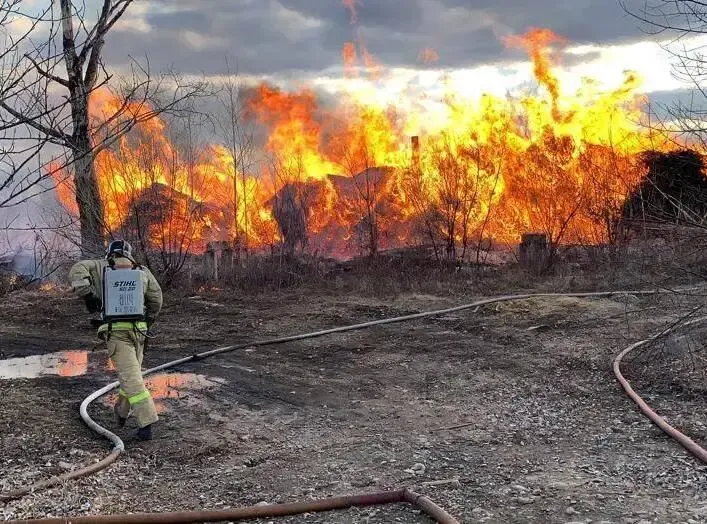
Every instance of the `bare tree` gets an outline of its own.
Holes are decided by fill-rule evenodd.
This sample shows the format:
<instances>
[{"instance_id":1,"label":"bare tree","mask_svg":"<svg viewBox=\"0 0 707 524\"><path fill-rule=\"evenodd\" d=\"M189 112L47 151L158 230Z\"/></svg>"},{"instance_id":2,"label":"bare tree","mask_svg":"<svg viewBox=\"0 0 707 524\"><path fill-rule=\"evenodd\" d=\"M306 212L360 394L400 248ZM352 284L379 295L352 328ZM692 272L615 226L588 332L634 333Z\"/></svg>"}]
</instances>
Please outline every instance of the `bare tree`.
<instances>
[{"instance_id":1,"label":"bare tree","mask_svg":"<svg viewBox=\"0 0 707 524\"><path fill-rule=\"evenodd\" d=\"M144 65L134 62L130 73L119 81L114 81L101 57L107 35L135 0L104 0L93 24L88 23L95 17L88 13L85 4L68 0L59 0L59 13L51 11L35 28L36 35L17 51L23 53L14 76L4 93L0 108L0 127L7 129L20 129L45 142L59 146L66 152L66 160L72 164L81 230L81 246L84 253L100 251L105 233L105 217L94 162L97 154L112 144L136 125L166 111L177 109L181 103L202 91L203 83L184 83L174 72L152 76L147 61ZM101 118L93 118L90 97L98 88L110 86L117 101ZM13 15L24 20L35 21L37 17L31 12L21 11L16 4ZM67 74L62 74L62 64Z\"/></svg>"},{"instance_id":2,"label":"bare tree","mask_svg":"<svg viewBox=\"0 0 707 524\"><path fill-rule=\"evenodd\" d=\"M232 239L237 252L242 248L246 255L249 249L248 242L250 230L253 226L249 221L250 202L248 175L256 164L255 125L253 118L247 118L246 107L243 100L245 87L236 70L232 70L228 60L226 60L226 77L217 98L221 110L218 114L216 119L218 132L225 148L229 155L233 192L232 197L233 228Z\"/></svg>"},{"instance_id":3,"label":"bare tree","mask_svg":"<svg viewBox=\"0 0 707 524\"><path fill-rule=\"evenodd\" d=\"M49 141L44 137L38 137L26 134L0 119L0 208L12 207L21 203L45 189L41 184L48 175L40 155ZM37 13L31 19L25 19L20 12L21 0L0 0L0 105L11 95L14 86L22 80L19 72L22 59L22 50L28 45L37 26L51 19L51 6Z\"/></svg>"},{"instance_id":4,"label":"bare tree","mask_svg":"<svg viewBox=\"0 0 707 524\"><path fill-rule=\"evenodd\" d=\"M455 136L447 134L437 137L425 152L425 163L416 162L405 181L405 194L415 209L419 222L433 246L436 257L451 261L464 260L475 240L477 244L477 258L479 258L481 242L491 220L493 208L499 198L499 186L506 147L502 132L489 143L479 143L470 136Z\"/></svg>"},{"instance_id":5,"label":"bare tree","mask_svg":"<svg viewBox=\"0 0 707 524\"><path fill-rule=\"evenodd\" d=\"M481 187L479 179L482 175L482 169L479 163L480 158L477 150L467 149L449 136L444 136L432 156L432 161L435 168L437 185L436 190L437 200L436 205L441 221L441 231L445 244L445 252L447 260L454 262L457 258L457 246L460 242L465 253L468 246L470 229L472 225L472 217L477 211L478 198Z\"/></svg>"},{"instance_id":6,"label":"bare tree","mask_svg":"<svg viewBox=\"0 0 707 524\"><path fill-rule=\"evenodd\" d=\"M51 185L44 180L48 177L41 154L47 144L46 140L36 139L0 122L0 230L2 234L0 241L0 295L32 282L39 277L49 276L47 255L48 251L41 251L49 237L35 230L21 218L27 200L36 197ZM29 42L36 27L51 16L51 6L36 13L33 19L25 20L17 14L22 4L20 0L0 0L0 104L5 100L17 79L18 65L22 59L21 51ZM28 257L31 253L30 264L19 263L21 257Z\"/></svg>"},{"instance_id":7,"label":"bare tree","mask_svg":"<svg viewBox=\"0 0 707 524\"><path fill-rule=\"evenodd\" d=\"M663 108L667 113L667 118L672 124L668 130L686 137L693 141L698 139L704 148L707 143L707 125L705 124L707 95L707 57L704 53L704 47L700 42L696 42L695 38L707 34L707 2L695 0L618 0L623 9L641 24L646 32L652 35L664 37L664 49L674 57L673 70L674 76L693 88L693 96L686 102L679 100Z\"/></svg>"},{"instance_id":8,"label":"bare tree","mask_svg":"<svg viewBox=\"0 0 707 524\"><path fill-rule=\"evenodd\" d=\"M509 219L513 221L517 230L532 230L545 233L550 243L550 254L548 265L552 265L560 245L572 231L576 219L582 208L586 193L585 185L576 175L576 163L573 157L574 145L573 138L566 136L562 137L546 132L539 144L532 144L523 154L509 155L509 161L513 163L507 167L516 174L506 191L504 201L504 211Z\"/></svg>"},{"instance_id":9,"label":"bare tree","mask_svg":"<svg viewBox=\"0 0 707 524\"><path fill-rule=\"evenodd\" d=\"M113 206L106 221L111 233L130 239L139 250L146 265L158 275L163 283L170 284L183 268L193 245L208 237L208 205L199 200L206 184L206 174L199 173L196 166L205 154L198 144L196 138L196 122L186 118L171 127L179 130L180 136L168 141L166 136L138 127L121 139L117 149L99 159L98 164L100 171L107 171L117 175L108 181L103 190Z\"/></svg>"},{"instance_id":10,"label":"bare tree","mask_svg":"<svg viewBox=\"0 0 707 524\"><path fill-rule=\"evenodd\" d=\"M621 153L613 143L608 145L588 145L579 158L579 167L581 179L585 181L586 198L583 199L581 213L593 225L592 238L584 238L594 245L606 242L613 252L623 243L625 230L623 222L624 206L627 197L635 188L645 171L640 157Z\"/></svg>"},{"instance_id":11,"label":"bare tree","mask_svg":"<svg viewBox=\"0 0 707 524\"><path fill-rule=\"evenodd\" d=\"M383 200L387 192L386 188L390 185L392 170L377 167L366 136L362 136L344 146L340 161L347 177L339 183L339 198L345 202L347 209L343 212L348 216L342 217L343 221L351 224L358 233L361 248L366 251L369 256L373 257L377 254L380 247L381 223L383 216Z\"/></svg>"},{"instance_id":12,"label":"bare tree","mask_svg":"<svg viewBox=\"0 0 707 524\"><path fill-rule=\"evenodd\" d=\"M509 148L508 144L506 127L487 144L477 145L468 149L466 154L474 161L474 173L476 188L474 226L474 231L476 239L475 262L478 264L482 262L481 257L488 226L491 222L501 195L500 189L505 162L506 155ZM470 229L467 224L464 229L462 260L465 258L468 245L468 233ZM467 214L466 220L468 225L469 214ZM472 212L471 207L468 213Z\"/></svg>"},{"instance_id":13,"label":"bare tree","mask_svg":"<svg viewBox=\"0 0 707 524\"><path fill-rule=\"evenodd\" d=\"M438 231L439 217L430 197L432 189L429 183L429 178L426 173L427 169L421 161L421 157L418 153L413 152L411 163L403 174L402 181L406 202L414 211L414 229L417 237L429 241L437 261L441 258L441 249Z\"/></svg>"}]
</instances>

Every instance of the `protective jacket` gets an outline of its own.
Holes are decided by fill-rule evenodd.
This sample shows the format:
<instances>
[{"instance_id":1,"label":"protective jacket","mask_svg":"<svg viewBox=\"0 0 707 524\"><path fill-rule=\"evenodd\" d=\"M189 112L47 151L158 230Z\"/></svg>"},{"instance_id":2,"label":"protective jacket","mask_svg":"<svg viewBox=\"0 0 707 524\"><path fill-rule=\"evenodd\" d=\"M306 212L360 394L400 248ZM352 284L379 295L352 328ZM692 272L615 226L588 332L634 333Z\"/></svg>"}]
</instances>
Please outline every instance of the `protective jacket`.
<instances>
[{"instance_id":1,"label":"protective jacket","mask_svg":"<svg viewBox=\"0 0 707 524\"><path fill-rule=\"evenodd\" d=\"M69 278L73 292L84 299L89 294L102 300L103 276L105 268L109 265L109 261L104 259L84 260L77 263L70 269ZM146 267L140 267L145 291L145 316L148 321L155 319L161 310L163 301L161 288L153 274ZM137 328L140 331L145 332L147 328L147 322L114 322L110 324L110 331L131 331ZM134 266L133 262L123 257L116 256L113 260L115 268L130 268ZM98 330L99 335L109 331L109 324L102 324Z\"/></svg>"}]
</instances>

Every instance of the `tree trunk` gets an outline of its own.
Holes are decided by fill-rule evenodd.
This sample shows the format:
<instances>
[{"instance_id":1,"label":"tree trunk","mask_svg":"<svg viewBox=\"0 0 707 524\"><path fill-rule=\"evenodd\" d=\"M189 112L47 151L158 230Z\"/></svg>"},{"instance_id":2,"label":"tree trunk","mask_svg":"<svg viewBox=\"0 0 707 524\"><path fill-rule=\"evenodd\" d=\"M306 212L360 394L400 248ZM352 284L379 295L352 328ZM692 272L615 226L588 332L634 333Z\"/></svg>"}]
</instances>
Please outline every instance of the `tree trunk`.
<instances>
[{"instance_id":1,"label":"tree trunk","mask_svg":"<svg viewBox=\"0 0 707 524\"><path fill-rule=\"evenodd\" d=\"M73 149L76 192L76 200L79 212L81 232L81 251L83 256L94 256L102 253L104 248L105 229L104 210L100 195L95 167L93 150L89 134L88 117L88 95L86 94L72 101L72 110L74 127L73 138Z\"/></svg>"},{"instance_id":2,"label":"tree trunk","mask_svg":"<svg viewBox=\"0 0 707 524\"><path fill-rule=\"evenodd\" d=\"M248 241L249 230L248 213L248 203L247 199L248 195L247 188L247 179L244 165L241 169L242 173L242 183L243 187L242 194L243 200L242 204L244 225L243 223L242 246L243 252L246 258L248 257L249 242Z\"/></svg>"},{"instance_id":3,"label":"tree trunk","mask_svg":"<svg viewBox=\"0 0 707 524\"><path fill-rule=\"evenodd\" d=\"M103 249L104 231L104 212L98 186L94 163L93 145L89 124L89 94L94 85L104 35L102 34L106 21L103 16L109 14L110 2L105 2L100 22L96 27L95 39L84 78L85 57L77 52L73 20L73 6L71 0L60 0L62 32L62 47L68 78L66 86L70 94L69 103L71 107L72 123L73 129L69 145L73 154L75 177L76 200L79 211L81 234L81 251L83 256L89 256L101 253Z\"/></svg>"},{"instance_id":4,"label":"tree trunk","mask_svg":"<svg viewBox=\"0 0 707 524\"><path fill-rule=\"evenodd\" d=\"M76 198L79 211L81 234L81 250L83 256L92 256L102 253L104 246L104 220L103 207L100 197L90 146L87 150L77 149L74 153L76 159L74 164L75 170Z\"/></svg>"},{"instance_id":5,"label":"tree trunk","mask_svg":"<svg viewBox=\"0 0 707 524\"><path fill-rule=\"evenodd\" d=\"M454 261L456 258L456 210L452 213L449 213L447 218L446 245L446 252L447 260Z\"/></svg>"},{"instance_id":6,"label":"tree trunk","mask_svg":"<svg viewBox=\"0 0 707 524\"><path fill-rule=\"evenodd\" d=\"M374 258L377 254L378 250L378 227L376 218L375 211L369 208L369 256Z\"/></svg>"},{"instance_id":7,"label":"tree trunk","mask_svg":"<svg viewBox=\"0 0 707 524\"><path fill-rule=\"evenodd\" d=\"M239 204L238 200L239 196L238 187L238 174L236 160L234 155L233 166L233 214L234 212L233 221L234 225L233 242L234 247L239 251L241 246L240 239L239 216L238 218L239 208ZM235 148L231 150L233 156L235 153Z\"/></svg>"}]
</instances>

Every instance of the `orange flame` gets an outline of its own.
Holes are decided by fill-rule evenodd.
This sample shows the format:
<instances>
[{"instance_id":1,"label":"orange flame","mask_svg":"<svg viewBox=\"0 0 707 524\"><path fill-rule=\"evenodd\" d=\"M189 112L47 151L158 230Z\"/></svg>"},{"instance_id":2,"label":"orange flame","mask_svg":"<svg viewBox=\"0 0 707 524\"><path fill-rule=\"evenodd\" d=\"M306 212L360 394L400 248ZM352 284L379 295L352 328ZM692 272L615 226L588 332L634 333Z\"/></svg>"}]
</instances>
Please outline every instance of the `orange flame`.
<instances>
[{"instance_id":1,"label":"orange flame","mask_svg":"<svg viewBox=\"0 0 707 524\"><path fill-rule=\"evenodd\" d=\"M347 42L342 49L342 58L344 66L344 73L346 77L357 77L358 53L354 42Z\"/></svg>"},{"instance_id":2,"label":"orange flame","mask_svg":"<svg viewBox=\"0 0 707 524\"><path fill-rule=\"evenodd\" d=\"M558 80L552 71L551 45L556 44L565 44L566 40L548 29L542 28L535 28L530 30L525 35L505 37L505 42L510 47L517 47L526 49L529 53L533 62L535 75L539 82L547 88L551 96L553 105L553 115L559 120L559 111L557 104L560 94L560 86Z\"/></svg>"},{"instance_id":3,"label":"orange flame","mask_svg":"<svg viewBox=\"0 0 707 524\"><path fill-rule=\"evenodd\" d=\"M381 79L385 70L383 65L367 48L363 39L359 35L356 40L345 44L342 50L342 57L344 65L344 73L346 77L357 77L358 73L357 68L362 64L369 78L374 81Z\"/></svg>"},{"instance_id":4,"label":"orange flame","mask_svg":"<svg viewBox=\"0 0 707 524\"><path fill-rule=\"evenodd\" d=\"M39 287L40 291L45 292L49 292L57 290L57 287L55 283L51 282L43 282Z\"/></svg>"},{"instance_id":5,"label":"orange flame","mask_svg":"<svg viewBox=\"0 0 707 524\"><path fill-rule=\"evenodd\" d=\"M670 148L668 137L649 134L641 125L640 78L628 72L621 87L606 91L587 81L576 94L563 94L550 47L565 41L547 29L534 29L522 36L509 37L506 44L528 50L533 61L536 78L548 93L513 100L486 95L476 102L449 89L441 103L406 106L382 106L373 102L370 91L354 91L340 95L335 106L322 106L314 90L306 88L288 92L264 83L251 91L244 109L266 131L262 147L269 159L257 172L240 173L229 150L214 145L189 156L170 141L166 124L158 118L145 122L111 149L100 152L96 160L96 171L109 225L113 230L146 229L146 242L164 249L202 250L210 240L238 240L257 250L291 239L305 243L282 218L293 219L308 235L309 247L345 257L364 249L372 250L423 243L439 246L451 257L461 245L463 254L474 239L491 238L501 242L516 242L524 231L545 231L554 242L604 242L610 235L611 222L618 217L624 199L646 173L638 155L646 149ZM346 44L343 51L346 75L354 77L359 58L371 73L380 67L360 40ZM92 113L98 122L121 103L100 90L91 97ZM68 209L75 210L70 177L56 169L59 197ZM420 135L420 149L411 153L410 135ZM420 55L425 61L438 58L430 49ZM131 112L149 111L143 105L130 108ZM345 3L355 13L354 1Z\"/></svg>"}]
</instances>

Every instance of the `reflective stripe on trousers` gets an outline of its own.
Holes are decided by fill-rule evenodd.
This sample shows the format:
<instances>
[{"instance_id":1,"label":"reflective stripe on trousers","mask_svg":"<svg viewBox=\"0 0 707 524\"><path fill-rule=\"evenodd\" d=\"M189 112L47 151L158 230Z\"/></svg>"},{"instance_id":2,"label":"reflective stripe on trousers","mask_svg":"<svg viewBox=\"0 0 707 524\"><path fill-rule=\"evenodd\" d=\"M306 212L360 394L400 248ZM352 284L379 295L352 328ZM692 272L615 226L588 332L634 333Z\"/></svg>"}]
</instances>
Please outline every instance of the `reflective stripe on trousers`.
<instances>
[{"instance_id":1,"label":"reflective stripe on trousers","mask_svg":"<svg viewBox=\"0 0 707 524\"><path fill-rule=\"evenodd\" d=\"M124 398L128 401L131 406L137 404L146 400L150 397L150 393L147 389L135 395L129 396L121 387L119 390L119 396Z\"/></svg>"}]
</instances>

